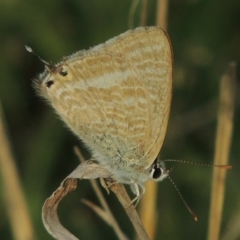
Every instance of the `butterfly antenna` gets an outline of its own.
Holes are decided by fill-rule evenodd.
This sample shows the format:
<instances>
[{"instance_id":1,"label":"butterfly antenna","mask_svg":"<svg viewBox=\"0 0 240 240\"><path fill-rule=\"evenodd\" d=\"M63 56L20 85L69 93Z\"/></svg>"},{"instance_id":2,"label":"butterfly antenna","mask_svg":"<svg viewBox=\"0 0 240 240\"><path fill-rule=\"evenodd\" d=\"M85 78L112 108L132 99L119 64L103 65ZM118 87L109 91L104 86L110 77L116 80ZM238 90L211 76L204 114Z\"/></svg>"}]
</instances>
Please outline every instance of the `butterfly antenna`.
<instances>
[{"instance_id":1,"label":"butterfly antenna","mask_svg":"<svg viewBox=\"0 0 240 240\"><path fill-rule=\"evenodd\" d=\"M193 164L201 166L214 167L216 167L224 169L228 170L226 169L231 169L232 167L232 165L218 165L210 164L200 163L188 161L180 160L171 159L167 159L163 161L166 162L178 162L182 163Z\"/></svg>"},{"instance_id":2,"label":"butterfly antenna","mask_svg":"<svg viewBox=\"0 0 240 240\"><path fill-rule=\"evenodd\" d=\"M198 217L196 213L191 210L191 209L186 202L183 197L176 185L170 176L168 174L168 177L170 181L176 190L181 199L188 210L190 214L191 214L195 221L198 221Z\"/></svg>"},{"instance_id":3,"label":"butterfly antenna","mask_svg":"<svg viewBox=\"0 0 240 240\"><path fill-rule=\"evenodd\" d=\"M44 60L40 57L39 56L39 55L34 52L31 47L30 47L26 45L25 46L26 50L34 55L42 62L51 70L55 69L54 68L54 66L48 62Z\"/></svg>"}]
</instances>

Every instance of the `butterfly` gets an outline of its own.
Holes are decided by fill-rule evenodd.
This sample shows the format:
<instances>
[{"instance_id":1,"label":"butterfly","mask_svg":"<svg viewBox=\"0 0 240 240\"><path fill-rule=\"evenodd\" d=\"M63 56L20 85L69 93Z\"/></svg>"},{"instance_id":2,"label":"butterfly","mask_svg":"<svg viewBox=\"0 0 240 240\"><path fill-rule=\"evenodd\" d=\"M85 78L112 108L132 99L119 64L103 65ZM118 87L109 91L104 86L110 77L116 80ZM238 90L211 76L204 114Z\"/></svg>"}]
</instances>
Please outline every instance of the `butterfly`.
<instances>
[{"instance_id":1,"label":"butterfly","mask_svg":"<svg viewBox=\"0 0 240 240\"><path fill-rule=\"evenodd\" d=\"M92 154L93 158L106 168L117 182L131 185L133 191L136 195L135 200L139 199L145 191L144 183L151 179L158 181L162 180L168 176L169 171L166 170L164 163L157 158L165 137L169 116L172 91L172 52L170 42L166 33L160 27L141 27L128 31L88 50L83 50L64 58L57 64L52 64L45 61L45 71L33 80L38 94L45 98L75 135L79 137ZM27 51L32 51L29 47Z\"/></svg>"}]
</instances>

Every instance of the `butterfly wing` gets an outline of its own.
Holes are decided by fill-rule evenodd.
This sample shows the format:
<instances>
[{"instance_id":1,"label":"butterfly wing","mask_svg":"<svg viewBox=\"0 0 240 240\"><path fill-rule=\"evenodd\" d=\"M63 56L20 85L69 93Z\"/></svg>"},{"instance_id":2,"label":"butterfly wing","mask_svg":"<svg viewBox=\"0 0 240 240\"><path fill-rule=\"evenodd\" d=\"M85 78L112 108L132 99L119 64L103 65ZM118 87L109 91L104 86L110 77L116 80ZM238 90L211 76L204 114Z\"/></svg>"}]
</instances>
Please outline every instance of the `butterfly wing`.
<instances>
[{"instance_id":1,"label":"butterfly wing","mask_svg":"<svg viewBox=\"0 0 240 240\"><path fill-rule=\"evenodd\" d=\"M172 85L172 60L170 44L166 35L160 28L152 27L148 28L138 28L120 35L87 51L81 51L67 58L61 63L56 66L55 71L46 70L39 78L36 85L38 90L53 106L61 117L67 124L93 152L94 155L103 161L108 162L116 161L125 162L130 165L140 165L145 168L152 164L161 148L165 136L170 108Z\"/></svg>"}]
</instances>

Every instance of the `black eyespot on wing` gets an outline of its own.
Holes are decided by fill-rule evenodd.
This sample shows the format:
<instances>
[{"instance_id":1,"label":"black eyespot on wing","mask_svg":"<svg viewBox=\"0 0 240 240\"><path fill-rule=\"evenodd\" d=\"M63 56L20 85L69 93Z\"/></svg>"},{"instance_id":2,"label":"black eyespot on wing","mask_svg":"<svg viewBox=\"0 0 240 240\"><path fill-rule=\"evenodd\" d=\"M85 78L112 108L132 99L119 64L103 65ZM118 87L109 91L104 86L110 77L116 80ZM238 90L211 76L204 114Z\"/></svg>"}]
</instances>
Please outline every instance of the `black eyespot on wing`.
<instances>
[{"instance_id":1,"label":"black eyespot on wing","mask_svg":"<svg viewBox=\"0 0 240 240\"><path fill-rule=\"evenodd\" d=\"M54 81L52 80L50 80L46 82L46 85L49 89L54 83Z\"/></svg>"},{"instance_id":2,"label":"black eyespot on wing","mask_svg":"<svg viewBox=\"0 0 240 240\"><path fill-rule=\"evenodd\" d=\"M69 75L68 74L68 72L64 69L62 68L60 72L60 75L65 76Z\"/></svg>"},{"instance_id":3,"label":"black eyespot on wing","mask_svg":"<svg viewBox=\"0 0 240 240\"><path fill-rule=\"evenodd\" d=\"M55 68L51 71L56 74L60 74L62 76L67 76L68 74L68 73L66 69L63 69L65 68L61 65L57 66L55 66Z\"/></svg>"},{"instance_id":4,"label":"black eyespot on wing","mask_svg":"<svg viewBox=\"0 0 240 240\"><path fill-rule=\"evenodd\" d=\"M157 167L158 168L154 168L153 177L152 175L153 179L157 179L162 175L162 171L161 168Z\"/></svg>"}]
</instances>

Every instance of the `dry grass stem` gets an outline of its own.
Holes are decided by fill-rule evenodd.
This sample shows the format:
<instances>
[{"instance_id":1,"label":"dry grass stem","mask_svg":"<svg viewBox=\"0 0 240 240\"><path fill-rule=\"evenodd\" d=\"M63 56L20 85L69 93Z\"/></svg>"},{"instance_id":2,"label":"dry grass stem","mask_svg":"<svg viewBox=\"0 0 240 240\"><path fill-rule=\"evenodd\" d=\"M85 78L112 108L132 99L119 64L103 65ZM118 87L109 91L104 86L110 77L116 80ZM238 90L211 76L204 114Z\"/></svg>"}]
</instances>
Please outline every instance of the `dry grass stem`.
<instances>
[{"instance_id":1,"label":"dry grass stem","mask_svg":"<svg viewBox=\"0 0 240 240\"><path fill-rule=\"evenodd\" d=\"M93 179L101 177L104 178L109 178L110 174L107 170L92 160L87 160L89 161L84 162L75 168L73 172L72 172L65 178L57 189L53 193L50 197L46 199L42 209L42 218L44 225L47 230L55 239L64 240L77 240L77 238L64 227L61 223L59 219L57 210L59 204L64 197L69 193L76 189L77 185L77 179L83 180L84 179Z\"/></svg>"},{"instance_id":2,"label":"dry grass stem","mask_svg":"<svg viewBox=\"0 0 240 240\"><path fill-rule=\"evenodd\" d=\"M58 216L57 209L59 204L64 197L70 192L76 189L77 185L77 180L102 178L106 179L111 182L109 187L116 195L120 202L123 206L133 225L137 233L141 239L145 240L149 239L145 230L139 219L134 207L129 205L131 202L122 184L112 183L112 180L110 179L111 173L107 171L104 167L93 160L89 160L82 163L71 173L65 178L57 189L53 193L45 202L42 211L42 217L44 225L47 230L55 239L68 240L76 240L78 239L65 228L61 223ZM108 204L103 203L105 209L100 211L100 208L96 208L91 202L86 203L93 208L108 223L112 222L111 224L114 228L117 233L123 235L118 239L127 239L121 231L120 229L116 230L119 226L113 221L115 221L107 205Z\"/></svg>"},{"instance_id":3,"label":"dry grass stem","mask_svg":"<svg viewBox=\"0 0 240 240\"><path fill-rule=\"evenodd\" d=\"M131 201L123 185L121 184L117 184L117 183L115 184L110 184L109 187L115 194L120 202L124 208L129 218L132 223L137 234L139 239L144 240L148 240L149 238L145 229L142 224L136 211L134 206L132 204L131 206Z\"/></svg>"},{"instance_id":4,"label":"dry grass stem","mask_svg":"<svg viewBox=\"0 0 240 240\"><path fill-rule=\"evenodd\" d=\"M169 0L158 0L157 12L157 16L156 25L159 26L165 30L167 29L168 13Z\"/></svg>"},{"instance_id":5,"label":"dry grass stem","mask_svg":"<svg viewBox=\"0 0 240 240\"><path fill-rule=\"evenodd\" d=\"M157 189L157 183L152 181L148 181L146 184L146 192L143 196L140 202L140 207L139 212L140 218L147 232L150 239L154 239L155 238L156 230L157 214L156 216L157 209L156 207Z\"/></svg>"},{"instance_id":6,"label":"dry grass stem","mask_svg":"<svg viewBox=\"0 0 240 240\"><path fill-rule=\"evenodd\" d=\"M134 28L134 17L136 10L136 9L139 4L139 0L133 0L130 9L128 19L129 30L130 29ZM147 22L148 3L148 0L141 0L142 4L140 20L140 26L146 26Z\"/></svg>"},{"instance_id":7,"label":"dry grass stem","mask_svg":"<svg viewBox=\"0 0 240 240\"><path fill-rule=\"evenodd\" d=\"M102 209L98 206L91 202L86 199L82 199L81 201L90 208L101 218L109 225L111 226L111 219L107 213ZM124 239L126 239L125 237Z\"/></svg>"},{"instance_id":8,"label":"dry grass stem","mask_svg":"<svg viewBox=\"0 0 240 240\"><path fill-rule=\"evenodd\" d=\"M13 236L15 240L31 240L36 239L30 218L27 207L27 204L25 200L22 188L20 184L20 180L15 163L11 150L10 144L8 139L4 125L4 121L2 109L0 103L0 141L1 145L0 158L0 169L2 177L3 183L3 188L5 200L7 214L9 218Z\"/></svg>"},{"instance_id":9,"label":"dry grass stem","mask_svg":"<svg viewBox=\"0 0 240 240\"><path fill-rule=\"evenodd\" d=\"M147 22L147 18L148 6L148 0L142 0L142 8L141 15L140 26L146 26Z\"/></svg>"},{"instance_id":10,"label":"dry grass stem","mask_svg":"<svg viewBox=\"0 0 240 240\"><path fill-rule=\"evenodd\" d=\"M133 0L132 3L131 7L130 8L128 19L128 25L129 29L135 28L134 27L134 17L136 10L138 3L139 5L139 0Z\"/></svg>"},{"instance_id":11,"label":"dry grass stem","mask_svg":"<svg viewBox=\"0 0 240 240\"><path fill-rule=\"evenodd\" d=\"M220 99L218 115L218 121L215 148L214 164L219 165L223 165L228 164L228 160L232 134L233 125L234 103L234 92L236 80L235 63L231 63L224 74L221 79L220 95ZM226 171L214 167L212 186L211 203L209 225L208 240L219 240L219 235L221 223L221 218L224 199L224 187L225 183Z\"/></svg>"},{"instance_id":12,"label":"dry grass stem","mask_svg":"<svg viewBox=\"0 0 240 240\"><path fill-rule=\"evenodd\" d=\"M64 180L58 188L45 202L42 209L42 217L43 223L45 227L49 234L53 236L55 239L62 240L80 240L77 238L65 228L62 225L59 219L57 211L58 207L59 204L64 197L69 193L75 190L77 186L77 179L75 178L67 178L69 179L64 179Z\"/></svg>"}]
</instances>

